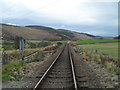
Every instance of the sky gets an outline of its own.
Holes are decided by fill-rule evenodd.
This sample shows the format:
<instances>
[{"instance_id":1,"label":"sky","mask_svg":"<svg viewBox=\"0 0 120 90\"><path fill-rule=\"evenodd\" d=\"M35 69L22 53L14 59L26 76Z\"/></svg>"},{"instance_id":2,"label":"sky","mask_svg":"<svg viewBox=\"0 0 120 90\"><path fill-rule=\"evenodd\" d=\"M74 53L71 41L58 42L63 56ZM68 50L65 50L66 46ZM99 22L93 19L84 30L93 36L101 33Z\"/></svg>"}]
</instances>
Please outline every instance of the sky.
<instances>
[{"instance_id":1,"label":"sky","mask_svg":"<svg viewBox=\"0 0 120 90\"><path fill-rule=\"evenodd\" d=\"M51 27L59 29L66 29L82 33L86 33L98 36L117 36L118 34L118 0L0 0L0 7L1 5L0 14L1 15L0 18L1 18L0 23L8 24L13 25L25 26L30 25L38 25Z\"/></svg>"}]
</instances>

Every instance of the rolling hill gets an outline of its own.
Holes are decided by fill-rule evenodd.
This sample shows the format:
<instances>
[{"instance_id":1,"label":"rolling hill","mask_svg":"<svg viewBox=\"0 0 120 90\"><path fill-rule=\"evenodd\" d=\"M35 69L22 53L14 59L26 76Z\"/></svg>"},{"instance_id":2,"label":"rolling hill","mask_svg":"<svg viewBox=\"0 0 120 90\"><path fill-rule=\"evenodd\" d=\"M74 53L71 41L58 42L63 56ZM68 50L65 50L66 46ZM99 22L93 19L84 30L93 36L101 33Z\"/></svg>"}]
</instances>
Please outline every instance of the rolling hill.
<instances>
[{"instance_id":1,"label":"rolling hill","mask_svg":"<svg viewBox=\"0 0 120 90\"><path fill-rule=\"evenodd\" d=\"M26 27L16 26L11 25L7 25L3 24L5 25L2 24L2 35L4 40L4 38L7 39L15 39L17 37L21 37L25 39L26 39L30 40L28 39L36 40L46 40L47 38L47 36L53 38L59 38L56 36L54 36L46 31L41 31L37 29L34 29Z\"/></svg>"},{"instance_id":2,"label":"rolling hill","mask_svg":"<svg viewBox=\"0 0 120 90\"><path fill-rule=\"evenodd\" d=\"M74 32L69 30L59 29L55 29L50 27L38 26L37 25L31 26L24 26L26 27L18 26L3 24L1 24L0 25L2 25L2 35L3 39L15 39L17 37L21 37L25 39L32 40L48 40L52 41L57 40L87 40L98 39L102 39L102 37L90 35L91 34L82 33Z\"/></svg>"}]
</instances>

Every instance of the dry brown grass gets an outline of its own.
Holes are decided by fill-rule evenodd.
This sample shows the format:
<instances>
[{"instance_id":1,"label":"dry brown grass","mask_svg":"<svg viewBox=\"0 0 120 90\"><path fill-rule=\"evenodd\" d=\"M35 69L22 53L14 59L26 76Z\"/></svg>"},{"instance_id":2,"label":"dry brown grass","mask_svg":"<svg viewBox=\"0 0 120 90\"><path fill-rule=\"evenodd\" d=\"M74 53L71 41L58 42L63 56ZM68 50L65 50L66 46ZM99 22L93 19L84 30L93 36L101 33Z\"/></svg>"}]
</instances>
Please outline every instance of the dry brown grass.
<instances>
[{"instance_id":1,"label":"dry brown grass","mask_svg":"<svg viewBox=\"0 0 120 90\"><path fill-rule=\"evenodd\" d=\"M94 53L90 51L87 51L87 56L88 58L86 59L90 61L91 60L97 63L98 64L100 64L108 70L111 74L115 74L120 75L120 70L119 72L120 68L118 65L118 62L112 58L107 56L98 54L99 53Z\"/></svg>"},{"instance_id":2,"label":"dry brown grass","mask_svg":"<svg viewBox=\"0 0 120 90\"><path fill-rule=\"evenodd\" d=\"M6 54L10 56L12 56L18 59L21 59L22 57L22 51L18 49L19 50L10 50L6 51ZM40 50L41 49L25 49L24 52L24 56L27 56L32 54Z\"/></svg>"},{"instance_id":3,"label":"dry brown grass","mask_svg":"<svg viewBox=\"0 0 120 90\"><path fill-rule=\"evenodd\" d=\"M56 44L52 45L51 45L44 48L43 51L47 51L54 50L58 48L58 45Z\"/></svg>"},{"instance_id":4,"label":"dry brown grass","mask_svg":"<svg viewBox=\"0 0 120 90\"><path fill-rule=\"evenodd\" d=\"M76 47L77 45L73 43L71 43L69 44L73 47Z\"/></svg>"}]
</instances>

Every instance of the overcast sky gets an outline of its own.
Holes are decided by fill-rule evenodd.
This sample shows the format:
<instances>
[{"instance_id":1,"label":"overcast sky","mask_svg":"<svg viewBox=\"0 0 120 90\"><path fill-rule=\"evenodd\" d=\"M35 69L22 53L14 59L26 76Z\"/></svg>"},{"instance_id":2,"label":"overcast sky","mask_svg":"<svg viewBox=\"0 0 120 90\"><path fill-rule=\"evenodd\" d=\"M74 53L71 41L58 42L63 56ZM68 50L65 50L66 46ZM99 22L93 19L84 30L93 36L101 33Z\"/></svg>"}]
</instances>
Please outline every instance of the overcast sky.
<instances>
[{"instance_id":1,"label":"overcast sky","mask_svg":"<svg viewBox=\"0 0 120 90\"><path fill-rule=\"evenodd\" d=\"M24 26L29 25L34 25L49 26L55 28L64 29L68 29L74 31L85 33L102 36L117 36L118 34L118 0L0 0L0 5L2 8L2 15L2 19L1 23Z\"/></svg>"}]
</instances>

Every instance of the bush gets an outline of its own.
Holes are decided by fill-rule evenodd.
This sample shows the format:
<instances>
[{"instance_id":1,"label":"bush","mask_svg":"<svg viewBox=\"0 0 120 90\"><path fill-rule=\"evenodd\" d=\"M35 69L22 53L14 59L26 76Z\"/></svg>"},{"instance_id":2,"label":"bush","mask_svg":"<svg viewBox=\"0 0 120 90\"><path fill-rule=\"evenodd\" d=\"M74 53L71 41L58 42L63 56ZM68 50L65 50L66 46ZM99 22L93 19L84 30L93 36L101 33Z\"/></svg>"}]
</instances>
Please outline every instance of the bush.
<instances>
[{"instance_id":1,"label":"bush","mask_svg":"<svg viewBox=\"0 0 120 90\"><path fill-rule=\"evenodd\" d=\"M120 75L120 67L117 67L116 72L117 75Z\"/></svg>"},{"instance_id":2,"label":"bush","mask_svg":"<svg viewBox=\"0 0 120 90\"><path fill-rule=\"evenodd\" d=\"M45 53L42 52L38 52L37 55L36 54L33 58L34 61L43 61L45 56Z\"/></svg>"},{"instance_id":3,"label":"bush","mask_svg":"<svg viewBox=\"0 0 120 90\"><path fill-rule=\"evenodd\" d=\"M36 48L45 47L51 44L52 43L48 42L43 41L41 42L37 43L39 42L36 43L32 42L28 42L27 45L29 45L29 48Z\"/></svg>"},{"instance_id":4,"label":"bush","mask_svg":"<svg viewBox=\"0 0 120 90\"><path fill-rule=\"evenodd\" d=\"M15 45L2 45L2 49L3 48L6 50L14 50L15 49Z\"/></svg>"},{"instance_id":5,"label":"bush","mask_svg":"<svg viewBox=\"0 0 120 90\"><path fill-rule=\"evenodd\" d=\"M3 82L7 81L11 79L9 74L3 74L2 76L2 80Z\"/></svg>"},{"instance_id":6,"label":"bush","mask_svg":"<svg viewBox=\"0 0 120 90\"><path fill-rule=\"evenodd\" d=\"M30 47L30 45L26 44L25 47L25 49L29 49Z\"/></svg>"}]
</instances>

